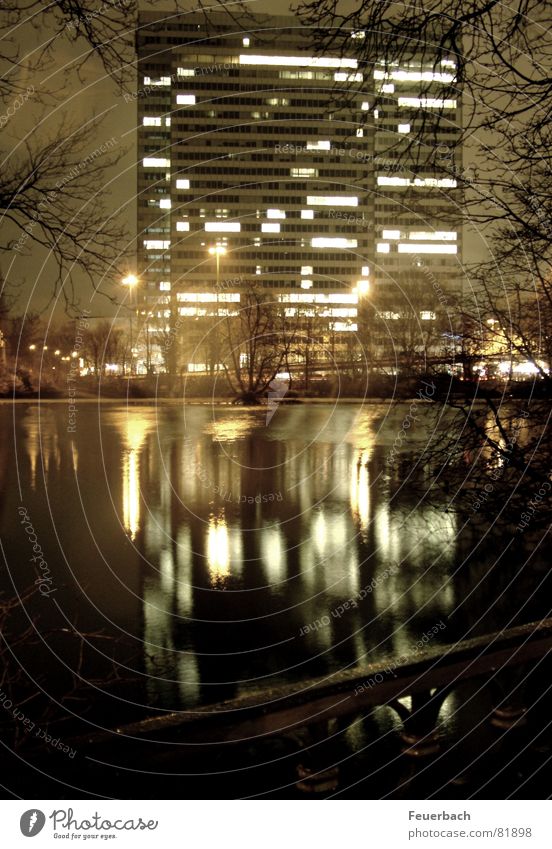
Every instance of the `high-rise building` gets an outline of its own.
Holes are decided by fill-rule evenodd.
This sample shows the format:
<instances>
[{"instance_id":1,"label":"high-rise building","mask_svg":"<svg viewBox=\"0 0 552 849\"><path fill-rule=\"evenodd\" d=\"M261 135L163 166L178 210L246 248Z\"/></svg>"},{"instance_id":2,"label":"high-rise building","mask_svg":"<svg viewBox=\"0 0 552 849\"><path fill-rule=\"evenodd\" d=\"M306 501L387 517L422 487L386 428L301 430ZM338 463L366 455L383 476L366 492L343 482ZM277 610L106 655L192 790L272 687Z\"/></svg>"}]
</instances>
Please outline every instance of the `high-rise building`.
<instances>
[{"instance_id":1,"label":"high-rise building","mask_svg":"<svg viewBox=\"0 0 552 849\"><path fill-rule=\"evenodd\" d=\"M372 334L374 343L384 346L385 332L370 325L375 314L387 325L398 308L397 292L412 280L431 292L430 305L440 284L447 290L459 279L460 234L444 224L443 210L453 207L454 179L436 173L435 156L430 167L419 166L419 143L411 167L393 168L393 160L414 130L421 89L427 111L445 119L443 140L457 130L458 103L439 100L439 89L454 71L452 59L436 67L388 68L383 60L367 72L351 54L322 55L314 50L309 30L290 17L263 17L245 29L225 13L165 12L140 12L138 31L138 213L139 271L151 333L177 335L184 341L179 353L184 367L203 369L209 355L204 340L208 321L235 313L246 288L254 284L281 305L290 321L300 322L319 348L318 358L357 347ZM434 312L422 299L414 305L420 320ZM365 310L368 299L376 312Z\"/></svg>"}]
</instances>

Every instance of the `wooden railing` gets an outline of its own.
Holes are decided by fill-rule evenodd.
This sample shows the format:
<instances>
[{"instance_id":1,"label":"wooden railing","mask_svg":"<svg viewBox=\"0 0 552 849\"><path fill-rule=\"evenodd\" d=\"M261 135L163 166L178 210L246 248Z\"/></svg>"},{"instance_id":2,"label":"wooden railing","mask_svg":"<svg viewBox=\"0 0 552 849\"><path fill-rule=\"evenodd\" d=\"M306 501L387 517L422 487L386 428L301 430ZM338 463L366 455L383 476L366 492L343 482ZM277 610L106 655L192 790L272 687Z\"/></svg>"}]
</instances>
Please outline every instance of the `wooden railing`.
<instances>
[{"instance_id":1,"label":"wooden railing","mask_svg":"<svg viewBox=\"0 0 552 849\"><path fill-rule=\"evenodd\" d=\"M402 723L401 735L404 755L421 758L439 751L438 715L445 699L462 681L483 676L494 688L494 698L490 721L497 728L509 729L524 722L526 707L523 702L523 675L518 672L524 666L534 667L552 648L552 618L453 644L429 648L399 663L392 657L359 668L333 673L321 678L273 687L219 703L150 718L74 741L74 746L88 751L107 746L135 746L139 743L161 745L165 758L170 754L172 742L178 748L186 745L251 743L275 736L288 737L301 730L309 736L303 752L310 747L315 754L308 765L298 763L299 785L303 790L327 790L337 786L338 776L324 745L324 740L332 737L331 723L345 727L352 718L368 714L376 706L387 705L395 710Z\"/></svg>"}]
</instances>

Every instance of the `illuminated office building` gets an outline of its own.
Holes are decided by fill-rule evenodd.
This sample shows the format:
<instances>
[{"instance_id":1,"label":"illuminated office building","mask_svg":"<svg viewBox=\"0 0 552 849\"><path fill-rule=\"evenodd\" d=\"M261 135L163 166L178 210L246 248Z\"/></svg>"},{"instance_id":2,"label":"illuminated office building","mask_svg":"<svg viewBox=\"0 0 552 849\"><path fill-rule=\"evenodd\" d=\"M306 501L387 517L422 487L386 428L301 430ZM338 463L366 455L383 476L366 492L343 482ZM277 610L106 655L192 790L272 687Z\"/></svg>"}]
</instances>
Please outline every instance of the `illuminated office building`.
<instances>
[{"instance_id":1,"label":"illuminated office building","mask_svg":"<svg viewBox=\"0 0 552 849\"><path fill-rule=\"evenodd\" d=\"M307 29L297 26L297 18L265 17L245 32L226 13L190 14L168 12L140 12L138 35L138 206L139 270L151 331L178 334L184 341L184 366L206 362L200 341L211 317L236 314L245 288L254 283L285 308L289 322L300 321L322 350L336 352L371 331L362 311L367 298L381 299L386 311L394 274L401 281L406 270L428 283L426 264L447 287L458 274L460 236L439 219L443 206L450 206L453 180L435 174L393 170L377 161L388 147L388 134L406 139L414 129L413 106L424 73L378 66L366 73L356 59L341 55L315 55ZM455 126L458 104L437 108L441 73L447 77L455 71L447 64L430 81L437 93L426 97L428 110L451 116L450 128ZM379 87L387 97L374 108Z\"/></svg>"}]
</instances>

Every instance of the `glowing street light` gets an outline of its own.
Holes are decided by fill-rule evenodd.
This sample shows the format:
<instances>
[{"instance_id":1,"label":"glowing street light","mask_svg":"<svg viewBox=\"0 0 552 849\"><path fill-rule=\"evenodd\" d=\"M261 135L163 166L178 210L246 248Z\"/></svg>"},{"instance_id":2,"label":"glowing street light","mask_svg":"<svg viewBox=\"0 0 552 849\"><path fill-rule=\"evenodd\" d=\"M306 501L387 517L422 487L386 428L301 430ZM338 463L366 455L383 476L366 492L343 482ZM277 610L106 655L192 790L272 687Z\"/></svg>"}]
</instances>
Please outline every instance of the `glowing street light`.
<instances>
[{"instance_id":1,"label":"glowing street light","mask_svg":"<svg viewBox=\"0 0 552 849\"><path fill-rule=\"evenodd\" d=\"M216 257L216 275L217 295L218 299L219 278L220 268L220 257L226 255L227 251L225 247L221 245L217 245L209 248L208 250L209 254Z\"/></svg>"},{"instance_id":2,"label":"glowing street light","mask_svg":"<svg viewBox=\"0 0 552 849\"><path fill-rule=\"evenodd\" d=\"M129 287L130 290L137 286L139 281L137 276L131 273L127 275L122 279L122 285Z\"/></svg>"},{"instance_id":3,"label":"glowing street light","mask_svg":"<svg viewBox=\"0 0 552 849\"><path fill-rule=\"evenodd\" d=\"M128 273L122 280L122 285L127 287L129 289L130 311L129 323L130 335L130 344L131 354L134 350L133 337L133 309L137 311L135 293L140 280L134 273ZM135 362L131 356L131 372L134 370Z\"/></svg>"},{"instance_id":4,"label":"glowing street light","mask_svg":"<svg viewBox=\"0 0 552 849\"><path fill-rule=\"evenodd\" d=\"M218 325L219 313L219 300L220 278L220 258L226 255L227 251L225 247L218 244L209 248L208 251L211 256L215 256L216 260L216 322ZM213 370L216 370L218 363L218 346L215 350L215 354L214 359L216 360L213 364ZM218 328L216 328L216 333L218 333Z\"/></svg>"}]
</instances>

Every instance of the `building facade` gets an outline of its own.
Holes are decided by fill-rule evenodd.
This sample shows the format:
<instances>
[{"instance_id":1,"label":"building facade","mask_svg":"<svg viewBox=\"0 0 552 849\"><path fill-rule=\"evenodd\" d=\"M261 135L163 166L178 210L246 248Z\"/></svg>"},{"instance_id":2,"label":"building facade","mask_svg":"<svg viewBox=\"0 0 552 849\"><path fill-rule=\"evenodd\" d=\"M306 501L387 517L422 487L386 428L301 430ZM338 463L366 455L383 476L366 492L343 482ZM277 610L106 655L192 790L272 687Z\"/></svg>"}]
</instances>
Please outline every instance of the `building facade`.
<instances>
[{"instance_id":1,"label":"building facade","mask_svg":"<svg viewBox=\"0 0 552 849\"><path fill-rule=\"evenodd\" d=\"M434 294L459 285L460 233L443 223L454 204L455 179L436 172L435 155L420 166L418 143L415 166L392 167L415 130L422 89L427 113L438 115L443 137L432 135L443 146L457 131L459 102L439 100L439 89L454 72L452 60L444 67L388 68L382 61L367 72L352 55L316 55L307 30L293 17L264 17L246 30L224 13L185 14L168 12L141 12L138 30L138 265L148 355L155 369L204 370L212 353L213 328L238 312L246 289L253 287L282 308L287 319L308 334L315 361L356 356L360 346L382 356L393 334L393 323L404 320L405 305L412 302L416 321L434 323ZM404 299L405 287L417 297Z\"/></svg>"}]
</instances>

